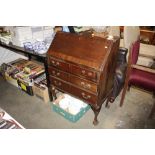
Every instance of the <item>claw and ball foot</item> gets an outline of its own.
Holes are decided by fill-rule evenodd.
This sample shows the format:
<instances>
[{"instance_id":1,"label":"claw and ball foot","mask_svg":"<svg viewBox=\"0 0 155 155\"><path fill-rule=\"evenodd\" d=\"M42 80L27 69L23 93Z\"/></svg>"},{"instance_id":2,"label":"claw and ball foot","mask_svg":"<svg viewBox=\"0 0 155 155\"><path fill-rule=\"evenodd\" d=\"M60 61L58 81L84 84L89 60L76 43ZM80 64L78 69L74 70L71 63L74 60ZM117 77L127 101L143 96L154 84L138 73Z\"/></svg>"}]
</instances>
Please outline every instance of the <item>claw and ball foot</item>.
<instances>
[{"instance_id":1,"label":"claw and ball foot","mask_svg":"<svg viewBox=\"0 0 155 155\"><path fill-rule=\"evenodd\" d=\"M93 111L95 116L94 117L93 123L95 126L98 125L99 122L97 118L99 113L101 109L101 107L97 107L99 106L95 107L91 106L91 108Z\"/></svg>"}]
</instances>

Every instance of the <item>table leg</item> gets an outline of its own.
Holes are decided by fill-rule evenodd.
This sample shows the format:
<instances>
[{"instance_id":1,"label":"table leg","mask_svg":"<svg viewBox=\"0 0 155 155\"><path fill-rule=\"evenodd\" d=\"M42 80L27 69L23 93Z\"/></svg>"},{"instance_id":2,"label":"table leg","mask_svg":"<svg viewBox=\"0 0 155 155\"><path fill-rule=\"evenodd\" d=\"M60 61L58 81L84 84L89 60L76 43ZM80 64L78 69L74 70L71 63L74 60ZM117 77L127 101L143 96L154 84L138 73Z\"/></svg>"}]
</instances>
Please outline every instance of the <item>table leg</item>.
<instances>
[{"instance_id":1,"label":"table leg","mask_svg":"<svg viewBox=\"0 0 155 155\"><path fill-rule=\"evenodd\" d=\"M31 60L31 56L32 55L28 54L28 60Z\"/></svg>"},{"instance_id":2,"label":"table leg","mask_svg":"<svg viewBox=\"0 0 155 155\"><path fill-rule=\"evenodd\" d=\"M53 101L53 91L51 91L49 90L50 86L50 82L48 70L47 59L48 58L44 58L44 62L43 60L44 64L45 70L47 82L47 84L49 95L50 101Z\"/></svg>"}]
</instances>

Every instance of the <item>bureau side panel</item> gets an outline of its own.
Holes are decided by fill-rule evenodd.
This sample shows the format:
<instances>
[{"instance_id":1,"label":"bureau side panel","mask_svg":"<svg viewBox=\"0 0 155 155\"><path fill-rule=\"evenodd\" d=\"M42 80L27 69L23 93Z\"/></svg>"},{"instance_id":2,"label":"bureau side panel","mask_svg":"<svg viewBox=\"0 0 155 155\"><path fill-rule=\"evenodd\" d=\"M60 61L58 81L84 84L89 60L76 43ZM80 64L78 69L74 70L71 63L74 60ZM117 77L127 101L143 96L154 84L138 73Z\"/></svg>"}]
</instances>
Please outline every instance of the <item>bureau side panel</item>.
<instances>
[{"instance_id":1,"label":"bureau side panel","mask_svg":"<svg viewBox=\"0 0 155 155\"><path fill-rule=\"evenodd\" d=\"M100 75L99 86L98 85L100 92L99 90L98 104L102 104L103 101L108 95L112 89L114 81L115 70L116 66L117 58L117 54L119 50L119 42L120 42L118 38L113 44L110 52L108 56L105 64L103 68L103 70Z\"/></svg>"}]
</instances>

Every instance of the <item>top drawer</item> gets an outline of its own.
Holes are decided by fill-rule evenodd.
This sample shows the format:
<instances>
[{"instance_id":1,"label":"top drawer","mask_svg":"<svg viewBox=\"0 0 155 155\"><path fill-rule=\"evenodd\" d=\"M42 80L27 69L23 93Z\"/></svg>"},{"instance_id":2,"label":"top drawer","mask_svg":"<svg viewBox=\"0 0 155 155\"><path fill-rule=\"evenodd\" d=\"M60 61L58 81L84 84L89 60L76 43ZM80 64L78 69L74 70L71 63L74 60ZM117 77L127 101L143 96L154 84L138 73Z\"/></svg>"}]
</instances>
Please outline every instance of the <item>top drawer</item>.
<instances>
[{"instance_id":1,"label":"top drawer","mask_svg":"<svg viewBox=\"0 0 155 155\"><path fill-rule=\"evenodd\" d=\"M48 63L52 66L62 70L65 71L69 71L69 64L66 63L60 60L58 60L52 57L50 57L48 61L50 61Z\"/></svg>"},{"instance_id":2,"label":"top drawer","mask_svg":"<svg viewBox=\"0 0 155 155\"><path fill-rule=\"evenodd\" d=\"M86 69L78 66L72 65L70 67L70 72L73 74L84 77L87 79L92 80L90 81L95 81L96 83L97 79L97 72Z\"/></svg>"}]
</instances>

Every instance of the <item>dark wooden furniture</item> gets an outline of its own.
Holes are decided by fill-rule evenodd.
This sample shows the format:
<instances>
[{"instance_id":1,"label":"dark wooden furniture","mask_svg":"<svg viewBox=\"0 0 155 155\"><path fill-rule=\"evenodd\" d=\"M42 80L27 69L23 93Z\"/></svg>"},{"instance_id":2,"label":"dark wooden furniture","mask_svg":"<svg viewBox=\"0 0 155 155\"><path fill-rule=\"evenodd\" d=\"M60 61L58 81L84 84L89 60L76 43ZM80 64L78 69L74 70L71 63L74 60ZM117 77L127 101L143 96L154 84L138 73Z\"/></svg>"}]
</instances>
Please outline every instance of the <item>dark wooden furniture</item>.
<instances>
[{"instance_id":1,"label":"dark wooden furniture","mask_svg":"<svg viewBox=\"0 0 155 155\"><path fill-rule=\"evenodd\" d=\"M56 98L55 90L57 90L68 93L84 101L89 104L94 112L95 117L93 122L95 126L98 122L97 117L100 111L102 104L110 93L112 89L114 77L114 72L116 64L116 58L119 46L119 38L107 39L108 38L93 37L71 33L57 32L57 33L48 51L48 69L50 77L50 89L54 97Z\"/></svg>"}]
</instances>

